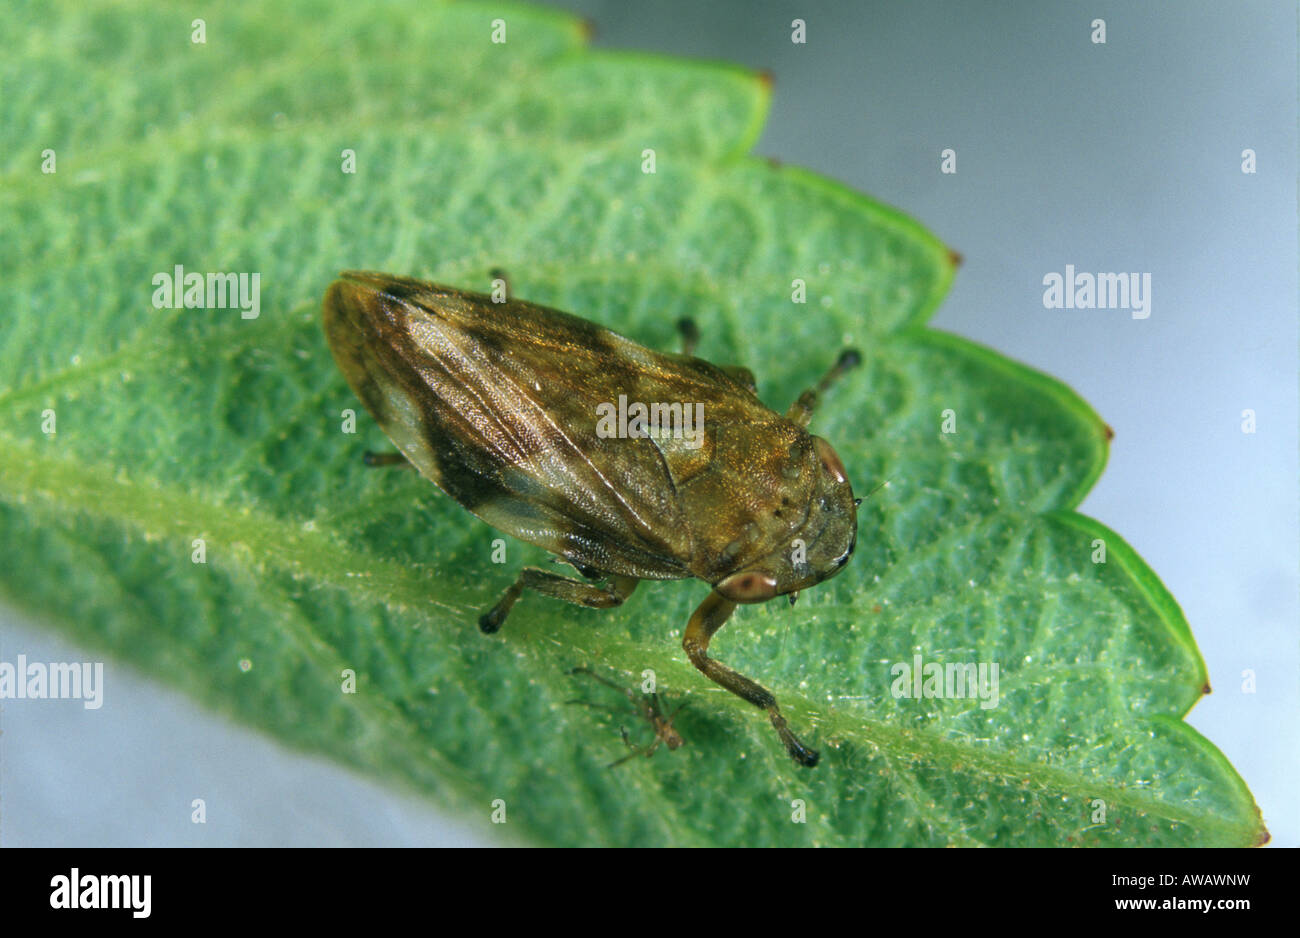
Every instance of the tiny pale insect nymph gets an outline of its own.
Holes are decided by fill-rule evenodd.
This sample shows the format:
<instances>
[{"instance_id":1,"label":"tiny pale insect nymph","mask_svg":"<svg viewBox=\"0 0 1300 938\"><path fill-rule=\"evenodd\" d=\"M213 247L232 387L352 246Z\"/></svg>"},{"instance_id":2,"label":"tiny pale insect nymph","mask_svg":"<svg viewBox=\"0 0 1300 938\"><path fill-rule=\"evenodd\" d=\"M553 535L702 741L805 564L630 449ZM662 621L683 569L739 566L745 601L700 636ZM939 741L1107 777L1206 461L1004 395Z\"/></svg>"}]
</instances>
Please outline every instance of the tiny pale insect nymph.
<instances>
[{"instance_id":1,"label":"tiny pale insect nymph","mask_svg":"<svg viewBox=\"0 0 1300 938\"><path fill-rule=\"evenodd\" d=\"M336 362L352 388L404 459L470 512L503 532L546 549L574 568L586 581L527 567L478 622L484 632L497 632L525 588L587 607L618 607L642 580L701 579L713 587L688 622L682 644L692 663L711 680L767 712L788 753L802 765L815 766L819 755L791 732L771 691L707 655L710 641L739 603L758 603L805 589L838 573L848 561L856 541L856 504L844 467L829 442L806 432L820 393L860 360L856 351L844 351L828 374L781 415L758 401L752 374L746 368L717 366L693 356L695 328L682 322L684 353L657 353L582 318L515 299L492 297L383 273L345 271L324 296L324 330ZM689 435L651 429L634 419L628 433L602 432L614 402L682 402L704 422Z\"/></svg>"}]
</instances>

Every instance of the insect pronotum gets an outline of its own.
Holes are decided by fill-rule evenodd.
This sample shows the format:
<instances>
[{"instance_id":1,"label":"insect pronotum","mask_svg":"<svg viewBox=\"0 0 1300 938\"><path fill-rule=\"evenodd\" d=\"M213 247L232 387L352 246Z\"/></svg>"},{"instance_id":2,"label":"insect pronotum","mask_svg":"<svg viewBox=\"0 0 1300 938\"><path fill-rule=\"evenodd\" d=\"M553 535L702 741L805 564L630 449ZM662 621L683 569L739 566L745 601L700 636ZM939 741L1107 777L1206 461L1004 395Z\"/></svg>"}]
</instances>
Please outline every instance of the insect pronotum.
<instances>
[{"instance_id":1,"label":"insect pronotum","mask_svg":"<svg viewBox=\"0 0 1300 938\"><path fill-rule=\"evenodd\" d=\"M524 589L600 609L620 605L642 580L702 579L713 587L687 624L682 646L695 667L716 683L765 711L791 756L802 765L815 766L819 754L796 738L768 689L707 655L710 641L739 603L758 603L805 589L836 574L847 563L856 542L856 504L843 465L828 442L806 432L821 392L860 359L849 349L815 388L805 391L783 416L762 405L748 369L717 366L690 355L697 332L689 321L682 324L686 353L657 353L577 316L510 298L494 303L491 297L384 273L345 271L324 296L324 329L336 362L354 391L405 459L470 512L500 530L542 547L572 566L587 582L528 567L478 621L483 632L497 632ZM645 413L702 416L699 426L669 432L644 420ZM620 415L616 433L611 431L615 401Z\"/></svg>"}]
</instances>

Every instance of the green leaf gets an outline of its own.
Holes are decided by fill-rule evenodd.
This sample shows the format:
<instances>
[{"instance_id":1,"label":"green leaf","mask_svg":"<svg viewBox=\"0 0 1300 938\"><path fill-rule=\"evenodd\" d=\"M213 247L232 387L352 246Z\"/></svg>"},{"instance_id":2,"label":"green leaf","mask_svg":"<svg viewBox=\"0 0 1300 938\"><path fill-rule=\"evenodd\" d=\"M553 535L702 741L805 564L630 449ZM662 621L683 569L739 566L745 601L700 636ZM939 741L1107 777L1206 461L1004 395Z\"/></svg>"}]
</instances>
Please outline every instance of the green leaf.
<instances>
[{"instance_id":1,"label":"green leaf","mask_svg":"<svg viewBox=\"0 0 1300 938\"><path fill-rule=\"evenodd\" d=\"M232 4L218 8L197 45L190 16L162 4L78 2L0 8L9 53L0 65L4 161L0 253L0 293L8 313L0 347L0 589L8 600L244 722L482 817L504 798L512 831L551 844L1253 844L1266 836L1250 792L1219 752L1181 720L1206 688L1206 671L1179 607L1121 537L1072 511L1103 470L1106 425L1065 386L925 323L953 278L954 256L915 221L820 177L748 157L769 103L764 80L737 67L584 51L580 25L551 11L503 5ZM764 400L781 410L850 343L864 350L864 365L828 395L814 425L841 453L863 502L858 553L844 573L787 604L743 607L713 644L717 656L773 688L795 728L824 752L813 771L791 764L762 715L696 673L678 646L684 624L707 590L701 582L646 583L622 609L599 613L528 595L497 637L481 636L474 620L537 550L511 540L507 566L489 562L495 533L412 473L363 468L361 451L388 447L333 365L319 326L319 299L340 268L371 268L485 289L492 266L507 268L515 294L590 317L652 347L675 347L674 321L688 313L702 326L701 356L753 368ZM624 753L619 726L647 743L650 729L635 717L566 703L626 704L617 692L564 675L581 665L631 686L653 668L687 744L607 770ZM179 263L187 270L259 272L261 316L245 320L237 309L155 309L152 278ZM891 665L922 661L998 663L999 700L895 697ZM362 411L356 436L340 432L346 408ZM55 150L57 173L41 173L36 153ZM358 674L358 693L339 692L345 668ZM807 305L791 303L792 280L806 282ZM496 18L507 21L507 43L489 41ZM191 562L193 539L206 540L207 563ZM341 172L344 149L356 152L356 173Z\"/></svg>"}]
</instances>

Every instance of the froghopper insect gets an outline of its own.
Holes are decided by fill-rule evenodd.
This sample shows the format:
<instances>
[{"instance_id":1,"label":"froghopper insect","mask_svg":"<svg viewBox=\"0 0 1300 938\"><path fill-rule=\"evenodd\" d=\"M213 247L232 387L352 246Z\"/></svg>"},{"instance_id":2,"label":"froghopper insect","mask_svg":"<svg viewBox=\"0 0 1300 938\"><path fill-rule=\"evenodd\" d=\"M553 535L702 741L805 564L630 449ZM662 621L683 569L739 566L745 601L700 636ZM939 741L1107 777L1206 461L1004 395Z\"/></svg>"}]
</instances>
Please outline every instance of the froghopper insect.
<instances>
[{"instance_id":1,"label":"froghopper insect","mask_svg":"<svg viewBox=\"0 0 1300 938\"><path fill-rule=\"evenodd\" d=\"M804 392L783 416L760 403L752 373L741 367L720 367L693 356L695 329L683 322L684 353L657 353L586 319L512 298L497 298L380 272L344 272L325 294L323 327L334 357L350 386L404 458L460 505L493 527L554 553L589 582L527 567L478 622L483 633L497 632L525 588L584 607L620 606L642 581L699 578L713 588L690 618L681 644L693 665L711 680L766 712L791 757L804 766L816 765L819 754L792 733L771 691L708 655L709 643L738 605L789 596L833 576L847 564L857 540L856 504L843 464L828 442L806 431L820 395L860 357L847 349L817 386ZM691 435L633 419L612 435L600 417L626 401L667 408L669 401L703 417Z\"/></svg>"}]
</instances>

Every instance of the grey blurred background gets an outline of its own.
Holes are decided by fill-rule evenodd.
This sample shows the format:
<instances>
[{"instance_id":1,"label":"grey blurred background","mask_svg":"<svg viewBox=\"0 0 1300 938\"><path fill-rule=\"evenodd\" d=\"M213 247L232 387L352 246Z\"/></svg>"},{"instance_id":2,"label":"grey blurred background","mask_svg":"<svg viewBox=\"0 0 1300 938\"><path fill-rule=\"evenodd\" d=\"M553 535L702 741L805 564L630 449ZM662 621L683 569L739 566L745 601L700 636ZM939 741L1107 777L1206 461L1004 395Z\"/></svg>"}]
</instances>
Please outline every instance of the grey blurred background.
<instances>
[{"instance_id":1,"label":"grey blurred background","mask_svg":"<svg viewBox=\"0 0 1300 938\"><path fill-rule=\"evenodd\" d=\"M1117 431L1108 469L1081 509L1121 533L1152 566L1185 609L1216 689L1193 710L1188 721L1223 750L1254 792L1276 845L1300 845L1300 651L1300 471L1298 436L1296 6L1292 3L1069 3L583 2L553 3L587 16L597 29L594 45L736 61L775 73L774 106L757 152L820 171L906 211L963 254L966 261L932 325L974 339L1067 382ZM485 818L444 818L419 801L211 716L180 696L113 665L103 708L91 715L77 702L6 701L0 711L0 845L446 845L502 842ZM1151 272L1153 312L1141 322L1121 310L1045 310L1042 277L1068 264L1082 270ZM92 656L0 610L0 659L83 660ZM206 798L208 824L188 824L189 802ZM939 173L942 149L957 151L957 174ZM807 44L790 43L792 19L806 20ZM1257 152L1257 174L1241 173L1242 152ZM1241 432L1241 412L1255 410L1257 433ZM1096 18L1106 21L1106 44L1089 39ZM1241 691L1246 670L1255 672L1256 693Z\"/></svg>"}]
</instances>

